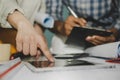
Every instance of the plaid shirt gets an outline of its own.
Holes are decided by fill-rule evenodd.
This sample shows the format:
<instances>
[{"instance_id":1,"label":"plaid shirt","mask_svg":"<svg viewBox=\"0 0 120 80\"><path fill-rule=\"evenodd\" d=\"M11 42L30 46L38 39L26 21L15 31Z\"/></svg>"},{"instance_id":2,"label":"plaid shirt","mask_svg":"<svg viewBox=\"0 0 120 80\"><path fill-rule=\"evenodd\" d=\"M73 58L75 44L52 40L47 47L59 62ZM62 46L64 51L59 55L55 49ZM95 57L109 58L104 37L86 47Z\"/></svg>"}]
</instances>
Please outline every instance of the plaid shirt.
<instances>
[{"instance_id":1,"label":"plaid shirt","mask_svg":"<svg viewBox=\"0 0 120 80\"><path fill-rule=\"evenodd\" d=\"M119 14L118 12L118 8L115 7L113 3L112 0L68 0L68 2L73 10L79 15L82 15L84 17L90 17L96 20L100 20L98 21L105 23L105 22L107 23L111 23L109 22L113 23L109 25L109 27L112 26L112 27L118 24L117 22L120 22L118 21L117 20ZM53 16L55 20L62 20L62 21L66 19L64 19L65 17L65 13L66 15L69 14L67 10L66 8L65 10L65 6L62 4L61 0L46 0L46 4L47 8L46 12L52 16ZM113 1L117 1L118 0L113 0ZM108 27L107 25L106 27Z\"/></svg>"}]
</instances>

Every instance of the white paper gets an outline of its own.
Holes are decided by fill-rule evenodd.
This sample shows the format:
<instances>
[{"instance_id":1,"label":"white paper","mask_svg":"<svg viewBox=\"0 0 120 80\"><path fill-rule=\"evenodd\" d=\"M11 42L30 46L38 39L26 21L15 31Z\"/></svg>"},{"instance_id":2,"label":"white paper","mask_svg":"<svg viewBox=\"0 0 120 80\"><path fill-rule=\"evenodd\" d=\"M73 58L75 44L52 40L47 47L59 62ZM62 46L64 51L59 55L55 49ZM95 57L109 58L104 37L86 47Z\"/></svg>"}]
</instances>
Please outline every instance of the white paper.
<instances>
[{"instance_id":1,"label":"white paper","mask_svg":"<svg viewBox=\"0 0 120 80\"><path fill-rule=\"evenodd\" d=\"M90 55L103 57L116 58L118 56L117 52L117 48L120 43L120 41L116 42L114 42L106 44L100 45L86 49L85 52L90 54Z\"/></svg>"},{"instance_id":2,"label":"white paper","mask_svg":"<svg viewBox=\"0 0 120 80\"><path fill-rule=\"evenodd\" d=\"M15 76L18 71L23 67L23 64L22 63L18 65L14 68L12 70L12 67L16 64L21 61L20 58L19 58L12 60L5 63L0 66L0 75L5 72L9 69L11 68L11 70L2 77L1 76L0 80L11 80L13 76Z\"/></svg>"},{"instance_id":3,"label":"white paper","mask_svg":"<svg viewBox=\"0 0 120 80\"><path fill-rule=\"evenodd\" d=\"M91 69L87 70L89 69L85 70L76 70L62 71L58 71L54 72L54 71L49 72L35 73L31 71L25 66L24 66L12 80L119 80L120 78L120 69Z\"/></svg>"}]
</instances>

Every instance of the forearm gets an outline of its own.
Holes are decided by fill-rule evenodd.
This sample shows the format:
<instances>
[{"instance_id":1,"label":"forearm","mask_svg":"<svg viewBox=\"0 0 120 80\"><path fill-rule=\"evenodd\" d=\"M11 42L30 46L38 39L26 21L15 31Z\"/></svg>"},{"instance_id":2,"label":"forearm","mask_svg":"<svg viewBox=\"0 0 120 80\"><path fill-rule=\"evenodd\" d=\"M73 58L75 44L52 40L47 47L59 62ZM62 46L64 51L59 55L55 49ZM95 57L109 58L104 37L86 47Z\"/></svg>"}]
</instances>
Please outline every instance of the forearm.
<instances>
[{"instance_id":1,"label":"forearm","mask_svg":"<svg viewBox=\"0 0 120 80\"><path fill-rule=\"evenodd\" d=\"M14 11L14 13L13 13L9 15L8 14L7 20L9 23L11 25L16 29L18 30L19 29L23 27L24 25L24 28L31 27L32 27L29 21L25 18L23 14L18 11ZM29 23L30 26L28 26Z\"/></svg>"}]
</instances>

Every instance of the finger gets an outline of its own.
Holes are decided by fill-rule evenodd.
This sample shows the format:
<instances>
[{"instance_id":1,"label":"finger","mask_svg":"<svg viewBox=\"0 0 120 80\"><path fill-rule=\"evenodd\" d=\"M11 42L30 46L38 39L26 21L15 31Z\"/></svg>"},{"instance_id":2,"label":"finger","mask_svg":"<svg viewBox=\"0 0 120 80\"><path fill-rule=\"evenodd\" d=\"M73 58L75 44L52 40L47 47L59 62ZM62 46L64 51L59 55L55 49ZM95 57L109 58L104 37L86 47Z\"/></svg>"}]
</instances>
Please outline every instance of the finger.
<instances>
[{"instance_id":1,"label":"finger","mask_svg":"<svg viewBox=\"0 0 120 80\"><path fill-rule=\"evenodd\" d=\"M114 41L114 37L112 36L105 37L99 36L92 36L96 38L94 39L100 42L98 43L101 44L109 42L113 42Z\"/></svg>"},{"instance_id":2,"label":"finger","mask_svg":"<svg viewBox=\"0 0 120 80\"><path fill-rule=\"evenodd\" d=\"M95 45L98 45L102 43L101 41L97 40L96 40L95 36L88 36L86 39L87 41Z\"/></svg>"},{"instance_id":3,"label":"finger","mask_svg":"<svg viewBox=\"0 0 120 80\"><path fill-rule=\"evenodd\" d=\"M41 50L45 56L46 56L49 61L54 62L54 59L52 55L47 47L47 45L44 40L39 39L39 45L38 45Z\"/></svg>"},{"instance_id":4,"label":"finger","mask_svg":"<svg viewBox=\"0 0 120 80\"><path fill-rule=\"evenodd\" d=\"M21 52L23 48L21 47L23 46L22 39L17 36L16 39L16 48L18 52Z\"/></svg>"},{"instance_id":5,"label":"finger","mask_svg":"<svg viewBox=\"0 0 120 80\"><path fill-rule=\"evenodd\" d=\"M74 27L70 27L72 26L68 24L65 24L65 29L64 27L65 31L64 29L65 36L66 34L68 36L71 32L73 28Z\"/></svg>"},{"instance_id":6,"label":"finger","mask_svg":"<svg viewBox=\"0 0 120 80\"><path fill-rule=\"evenodd\" d=\"M51 63L47 66L50 67L54 67L55 65L55 63Z\"/></svg>"},{"instance_id":7,"label":"finger","mask_svg":"<svg viewBox=\"0 0 120 80\"><path fill-rule=\"evenodd\" d=\"M31 37L30 48L30 54L31 56L35 56L37 53L37 43L33 37Z\"/></svg>"},{"instance_id":8,"label":"finger","mask_svg":"<svg viewBox=\"0 0 120 80\"><path fill-rule=\"evenodd\" d=\"M80 18L83 23L86 24L87 22L84 18Z\"/></svg>"},{"instance_id":9,"label":"finger","mask_svg":"<svg viewBox=\"0 0 120 80\"><path fill-rule=\"evenodd\" d=\"M80 26L85 26L87 22L82 18L74 18L70 19L68 22L67 20L68 23L73 25L74 26L78 25L77 26L79 25Z\"/></svg>"},{"instance_id":10,"label":"finger","mask_svg":"<svg viewBox=\"0 0 120 80\"><path fill-rule=\"evenodd\" d=\"M93 38L103 43L107 41L108 40L104 37L98 36L93 36Z\"/></svg>"},{"instance_id":11,"label":"finger","mask_svg":"<svg viewBox=\"0 0 120 80\"><path fill-rule=\"evenodd\" d=\"M73 20L75 21L67 21L64 23L70 25L71 29L72 28L75 26L80 27L80 26L77 21Z\"/></svg>"},{"instance_id":12,"label":"finger","mask_svg":"<svg viewBox=\"0 0 120 80\"><path fill-rule=\"evenodd\" d=\"M39 50L37 50L36 58L34 59L38 60L42 54L43 53Z\"/></svg>"},{"instance_id":13,"label":"finger","mask_svg":"<svg viewBox=\"0 0 120 80\"><path fill-rule=\"evenodd\" d=\"M28 55L30 51L29 52L30 48L30 43L28 37L25 37L23 43L23 53L26 55Z\"/></svg>"},{"instance_id":14,"label":"finger","mask_svg":"<svg viewBox=\"0 0 120 80\"><path fill-rule=\"evenodd\" d=\"M82 18L79 18L78 20L77 18L77 22L80 26L84 27L85 26L87 22Z\"/></svg>"}]
</instances>

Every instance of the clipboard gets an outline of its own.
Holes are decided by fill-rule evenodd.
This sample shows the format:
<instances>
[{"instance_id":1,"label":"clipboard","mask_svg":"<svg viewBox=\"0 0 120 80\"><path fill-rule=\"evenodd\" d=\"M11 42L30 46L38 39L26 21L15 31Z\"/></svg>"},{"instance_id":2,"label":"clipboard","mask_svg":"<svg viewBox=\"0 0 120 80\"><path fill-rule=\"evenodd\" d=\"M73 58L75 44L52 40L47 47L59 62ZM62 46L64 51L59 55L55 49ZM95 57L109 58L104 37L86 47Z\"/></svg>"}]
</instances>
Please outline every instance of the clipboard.
<instances>
[{"instance_id":1,"label":"clipboard","mask_svg":"<svg viewBox=\"0 0 120 80\"><path fill-rule=\"evenodd\" d=\"M87 36L99 35L100 36L108 36L112 35L112 32L108 32L104 30L98 29L86 28L78 27L74 27L72 30L65 43L68 44L70 44L84 47L85 48L94 46L95 45L85 40Z\"/></svg>"}]
</instances>

